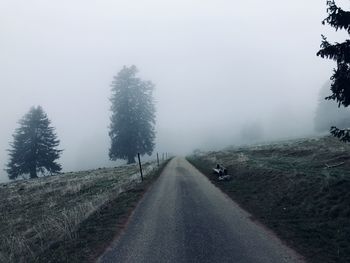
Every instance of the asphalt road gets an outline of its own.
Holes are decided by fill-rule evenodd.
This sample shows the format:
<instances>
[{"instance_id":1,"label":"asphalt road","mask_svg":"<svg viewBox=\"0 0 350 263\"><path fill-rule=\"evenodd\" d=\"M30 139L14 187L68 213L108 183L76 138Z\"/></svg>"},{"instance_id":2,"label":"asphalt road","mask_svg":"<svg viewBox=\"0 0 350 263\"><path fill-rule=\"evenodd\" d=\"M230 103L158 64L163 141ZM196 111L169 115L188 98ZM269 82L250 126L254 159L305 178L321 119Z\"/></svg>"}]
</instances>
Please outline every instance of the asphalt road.
<instances>
[{"instance_id":1,"label":"asphalt road","mask_svg":"<svg viewBox=\"0 0 350 263\"><path fill-rule=\"evenodd\" d=\"M297 254L287 247L269 231L249 219L249 214L242 209L208 181L206 177L197 170L183 158L175 158L167 166L160 177L143 198L135 210L125 231L100 258L99 262L172 262L176 263L187 262L224 262L247 263L257 262L262 263L303 262Z\"/></svg>"}]
</instances>

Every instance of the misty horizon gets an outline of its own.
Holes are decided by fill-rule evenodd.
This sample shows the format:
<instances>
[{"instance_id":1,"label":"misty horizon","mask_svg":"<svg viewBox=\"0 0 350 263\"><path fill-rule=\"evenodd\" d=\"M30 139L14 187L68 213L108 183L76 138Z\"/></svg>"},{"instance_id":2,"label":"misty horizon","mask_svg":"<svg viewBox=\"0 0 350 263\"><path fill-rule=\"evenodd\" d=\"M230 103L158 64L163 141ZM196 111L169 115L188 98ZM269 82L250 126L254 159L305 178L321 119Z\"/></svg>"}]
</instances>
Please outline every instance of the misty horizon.
<instances>
[{"instance_id":1,"label":"misty horizon","mask_svg":"<svg viewBox=\"0 0 350 263\"><path fill-rule=\"evenodd\" d=\"M0 31L2 35L0 68L1 106L0 155L0 181L7 180L7 174L3 170L8 160L7 150L19 121L31 106L41 105L51 121L61 142L59 148L64 150L60 160L64 171L72 171L119 165L125 162L109 162L108 151L110 140L109 136L111 83L114 77L124 65L137 65L141 78L152 81L155 85L154 95L156 103L156 151L184 155L196 149L218 149L231 145L248 143L242 136L242 129L254 125L261 128L261 141L308 136L315 134L313 122L320 88L329 80L335 63L315 56L321 44L321 34L326 35L331 42L339 41L341 33L321 24L326 15L325 5L298 1L283 3L274 0L264 3L256 0L243 3L233 3L225 0L213 1L165 1L154 0L145 2L137 1L62 1L56 3L40 0L28 2L14 0L0 3ZM340 5L345 5L346 1L338 1Z\"/></svg>"}]
</instances>

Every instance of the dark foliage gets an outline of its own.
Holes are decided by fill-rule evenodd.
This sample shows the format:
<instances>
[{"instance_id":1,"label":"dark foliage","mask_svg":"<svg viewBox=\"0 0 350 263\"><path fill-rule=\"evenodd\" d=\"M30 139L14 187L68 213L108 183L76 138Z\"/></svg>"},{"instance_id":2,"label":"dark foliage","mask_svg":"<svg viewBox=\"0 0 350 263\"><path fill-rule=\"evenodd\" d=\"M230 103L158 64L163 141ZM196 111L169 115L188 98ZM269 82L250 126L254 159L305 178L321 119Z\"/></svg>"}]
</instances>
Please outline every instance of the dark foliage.
<instances>
[{"instance_id":1,"label":"dark foliage","mask_svg":"<svg viewBox=\"0 0 350 263\"><path fill-rule=\"evenodd\" d=\"M327 41L326 37L322 36L323 40L321 46L321 50L316 54L324 58L332 59L337 62L337 66L331 78L332 82L331 87L332 94L325 99L334 100L338 103L339 108L342 105L346 107L350 105L350 40L347 40L342 43L338 43L332 44ZM334 1L327 1L328 9L327 8L328 16L323 22L323 24L327 23L336 29L344 29L350 34L350 11L345 11L336 5ZM350 131L347 129L339 129L333 126L330 133L344 141L350 141Z\"/></svg>"},{"instance_id":2,"label":"dark foliage","mask_svg":"<svg viewBox=\"0 0 350 263\"><path fill-rule=\"evenodd\" d=\"M155 108L152 94L154 86L151 81L144 81L136 76L138 69L134 66L128 67L124 66L123 68L114 79L112 83L111 112L112 110L111 122L109 135L111 139L111 146L109 150L109 156L111 160L122 159L128 160L128 163L134 163L137 153L150 155L153 151L154 147L155 132L154 128L155 122Z\"/></svg>"},{"instance_id":3,"label":"dark foliage","mask_svg":"<svg viewBox=\"0 0 350 263\"><path fill-rule=\"evenodd\" d=\"M334 126L332 126L331 129L331 134L336 137L340 139L341 141L346 142L350 142L350 131L346 129L340 129Z\"/></svg>"},{"instance_id":4,"label":"dark foliage","mask_svg":"<svg viewBox=\"0 0 350 263\"><path fill-rule=\"evenodd\" d=\"M53 174L61 171L61 165L56 162L62 151L56 148L59 144L59 140L58 140L53 127L50 126L50 121L41 106L36 107L32 107L28 113L19 121L20 127L17 128L13 136L13 142L10 144L12 148L9 150L10 159L6 170L10 179L15 179L21 176L28 175L29 173L30 178L37 178L39 173L44 176L48 174L52 175Z\"/></svg>"},{"instance_id":5,"label":"dark foliage","mask_svg":"<svg viewBox=\"0 0 350 263\"><path fill-rule=\"evenodd\" d=\"M327 1L328 8L327 10L329 14L329 15L325 20L324 18L323 24L327 23L333 27L337 30L339 29L343 29L347 30L350 35L350 13L349 11L345 11L340 8L335 4L334 0L331 1Z\"/></svg>"}]
</instances>

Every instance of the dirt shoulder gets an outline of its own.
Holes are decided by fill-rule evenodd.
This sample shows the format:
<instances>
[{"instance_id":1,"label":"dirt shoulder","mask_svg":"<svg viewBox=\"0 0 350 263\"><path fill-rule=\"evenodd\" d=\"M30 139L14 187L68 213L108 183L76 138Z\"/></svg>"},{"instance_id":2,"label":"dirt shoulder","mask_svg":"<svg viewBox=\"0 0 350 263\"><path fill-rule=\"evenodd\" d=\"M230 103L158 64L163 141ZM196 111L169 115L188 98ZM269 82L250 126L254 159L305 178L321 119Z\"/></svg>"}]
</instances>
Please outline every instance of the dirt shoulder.
<instances>
[{"instance_id":1,"label":"dirt shoulder","mask_svg":"<svg viewBox=\"0 0 350 263\"><path fill-rule=\"evenodd\" d=\"M212 182L253 215L253 220L257 220L264 224L277 233L279 237L305 257L310 262L350 262L350 171L350 146L339 142L331 137L318 138L293 141L287 141L279 143L227 149L223 151L199 153L187 159L207 176ZM212 168L218 163L225 165L232 176L232 180L227 182L217 180L217 176L212 173Z\"/></svg>"}]
</instances>

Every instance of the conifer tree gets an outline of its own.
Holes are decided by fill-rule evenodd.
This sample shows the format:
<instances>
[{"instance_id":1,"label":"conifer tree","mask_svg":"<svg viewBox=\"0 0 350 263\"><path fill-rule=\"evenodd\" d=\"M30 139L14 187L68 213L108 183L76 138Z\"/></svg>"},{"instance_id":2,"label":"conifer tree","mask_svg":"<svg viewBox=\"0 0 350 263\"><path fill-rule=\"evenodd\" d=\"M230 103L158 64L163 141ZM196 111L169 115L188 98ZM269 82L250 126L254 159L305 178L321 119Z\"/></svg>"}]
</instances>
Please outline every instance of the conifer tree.
<instances>
[{"instance_id":1,"label":"conifer tree","mask_svg":"<svg viewBox=\"0 0 350 263\"><path fill-rule=\"evenodd\" d=\"M10 145L12 148L8 150L10 158L6 170L10 179L15 179L21 176L29 175L30 178L37 178L39 173L43 176L48 174L52 175L61 171L61 165L56 162L62 151L57 149L59 142L55 133L54 128L50 126L50 121L40 105L37 107L32 107L29 111L19 122L19 128L17 128L13 136L13 141Z\"/></svg>"},{"instance_id":2,"label":"conifer tree","mask_svg":"<svg viewBox=\"0 0 350 263\"><path fill-rule=\"evenodd\" d=\"M341 43L335 43L333 44L329 43L326 37L322 36L323 40L321 45L321 49L318 51L317 56L334 60L337 64L337 68L335 69L331 78L331 90L332 94L324 99L330 100L334 100L338 103L338 107L342 106L347 107L350 105L350 40L348 39ZM337 30L346 30L350 36L350 12L342 9L335 4L334 0L331 1L327 1L327 7L328 17L324 19L323 24L328 24ZM334 126L331 129L331 133L336 137L345 142L350 142L350 128L340 129Z\"/></svg>"},{"instance_id":3,"label":"conifer tree","mask_svg":"<svg viewBox=\"0 0 350 263\"><path fill-rule=\"evenodd\" d=\"M149 81L145 81L136 76L138 71L136 66L126 67L125 65L120 72L114 78L112 85L111 109L112 113L109 135L111 139L111 146L109 150L109 156L111 160L122 159L127 160L128 163L134 163L137 153L151 155L154 148L155 132L154 128L155 122L155 109L153 95L154 84Z\"/></svg>"}]
</instances>

